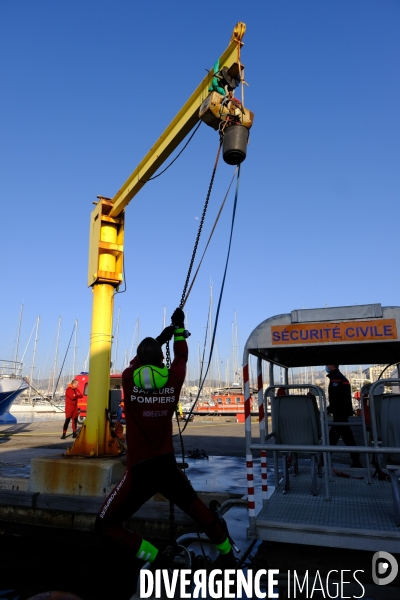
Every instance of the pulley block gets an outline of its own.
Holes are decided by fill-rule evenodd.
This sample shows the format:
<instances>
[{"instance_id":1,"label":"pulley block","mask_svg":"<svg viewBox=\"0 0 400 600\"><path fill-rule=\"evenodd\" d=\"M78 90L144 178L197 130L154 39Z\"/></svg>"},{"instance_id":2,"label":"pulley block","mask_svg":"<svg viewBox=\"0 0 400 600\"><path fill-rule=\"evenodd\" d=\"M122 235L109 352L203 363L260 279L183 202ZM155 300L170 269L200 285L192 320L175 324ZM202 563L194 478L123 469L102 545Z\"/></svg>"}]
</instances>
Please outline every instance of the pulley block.
<instances>
[{"instance_id":1,"label":"pulley block","mask_svg":"<svg viewBox=\"0 0 400 600\"><path fill-rule=\"evenodd\" d=\"M221 124L228 120L236 120L249 129L251 128L254 117L254 113L243 107L241 103L236 98L222 95L214 91L209 94L200 107L199 114L199 118L213 129L218 130Z\"/></svg>"}]
</instances>

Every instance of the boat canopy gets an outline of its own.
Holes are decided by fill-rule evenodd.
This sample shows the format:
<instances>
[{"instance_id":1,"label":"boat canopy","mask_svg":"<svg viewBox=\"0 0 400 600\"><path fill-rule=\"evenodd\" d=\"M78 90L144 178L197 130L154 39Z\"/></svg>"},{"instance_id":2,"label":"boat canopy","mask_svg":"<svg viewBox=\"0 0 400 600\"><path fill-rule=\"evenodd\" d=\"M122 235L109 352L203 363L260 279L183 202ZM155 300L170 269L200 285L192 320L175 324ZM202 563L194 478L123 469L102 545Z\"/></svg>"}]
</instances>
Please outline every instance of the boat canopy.
<instances>
[{"instance_id":1,"label":"boat canopy","mask_svg":"<svg viewBox=\"0 0 400 600\"><path fill-rule=\"evenodd\" d=\"M260 323L249 336L244 349L244 365L248 362L247 358L250 354L274 364L287 368L306 366L315 366L327 364L394 364L400 362L400 307L382 307L380 303L349 306L294 310L290 313L273 316Z\"/></svg>"}]
</instances>

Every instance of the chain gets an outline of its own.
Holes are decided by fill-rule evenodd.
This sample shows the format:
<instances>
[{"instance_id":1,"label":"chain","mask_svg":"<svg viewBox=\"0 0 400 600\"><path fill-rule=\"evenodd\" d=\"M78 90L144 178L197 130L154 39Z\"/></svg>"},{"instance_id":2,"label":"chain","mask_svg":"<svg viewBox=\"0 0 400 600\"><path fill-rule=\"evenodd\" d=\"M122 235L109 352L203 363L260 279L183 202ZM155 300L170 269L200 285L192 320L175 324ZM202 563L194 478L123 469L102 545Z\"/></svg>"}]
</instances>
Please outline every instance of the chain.
<instances>
[{"instance_id":1,"label":"chain","mask_svg":"<svg viewBox=\"0 0 400 600\"><path fill-rule=\"evenodd\" d=\"M220 142L210 182L203 211L200 222L197 234L191 259L189 268L184 286L180 303L179 308L183 309L184 306L187 299L186 294L189 283L190 277L194 262L197 250L208 205L214 181L218 163L222 144L222 140ZM166 346L166 358L165 362L168 369L170 366L170 354L169 341L167 341Z\"/></svg>"},{"instance_id":2,"label":"chain","mask_svg":"<svg viewBox=\"0 0 400 600\"><path fill-rule=\"evenodd\" d=\"M201 218L197 235L191 259L190 264L185 283L182 294L181 300L179 306L182 310L184 306L186 301L186 293L190 278L191 273L193 266L196 253L205 217L213 185L217 167L221 148L222 142L220 142L215 162L207 195Z\"/></svg>"},{"instance_id":3,"label":"chain","mask_svg":"<svg viewBox=\"0 0 400 600\"><path fill-rule=\"evenodd\" d=\"M170 368L170 356L169 339L166 343L166 358L165 362L168 369Z\"/></svg>"}]
</instances>

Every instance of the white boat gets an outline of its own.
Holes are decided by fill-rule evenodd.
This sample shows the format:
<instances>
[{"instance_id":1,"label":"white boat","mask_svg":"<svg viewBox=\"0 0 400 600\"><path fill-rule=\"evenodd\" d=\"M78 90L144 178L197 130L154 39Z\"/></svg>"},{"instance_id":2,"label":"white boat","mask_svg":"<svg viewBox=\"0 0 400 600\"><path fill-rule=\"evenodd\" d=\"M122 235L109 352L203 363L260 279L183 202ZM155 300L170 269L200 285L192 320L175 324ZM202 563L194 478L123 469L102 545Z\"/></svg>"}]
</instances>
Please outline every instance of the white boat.
<instances>
[{"instance_id":1,"label":"white boat","mask_svg":"<svg viewBox=\"0 0 400 600\"><path fill-rule=\"evenodd\" d=\"M65 401L59 398L49 399L45 399L39 396L40 397L34 397L29 400L23 400L15 402L12 407L12 412L15 413L25 412L40 413L57 413L64 412L65 408Z\"/></svg>"},{"instance_id":2,"label":"white boat","mask_svg":"<svg viewBox=\"0 0 400 600\"><path fill-rule=\"evenodd\" d=\"M15 399L25 390L28 388L28 385L22 377L22 363L13 361L0 360L0 417L4 414L8 412Z\"/></svg>"}]
</instances>

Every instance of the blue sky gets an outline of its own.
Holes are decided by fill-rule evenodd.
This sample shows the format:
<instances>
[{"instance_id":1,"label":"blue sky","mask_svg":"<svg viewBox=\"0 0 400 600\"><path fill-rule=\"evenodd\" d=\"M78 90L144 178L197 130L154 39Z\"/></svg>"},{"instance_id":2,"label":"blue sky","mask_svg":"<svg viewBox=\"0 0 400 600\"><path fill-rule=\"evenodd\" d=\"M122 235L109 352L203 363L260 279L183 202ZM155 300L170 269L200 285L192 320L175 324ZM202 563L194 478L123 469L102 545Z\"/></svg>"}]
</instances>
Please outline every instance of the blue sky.
<instances>
[{"instance_id":1,"label":"blue sky","mask_svg":"<svg viewBox=\"0 0 400 600\"><path fill-rule=\"evenodd\" d=\"M227 7L206 0L199 4L181 1L138 3L125 0L61 1L2 0L0 7L1 92L0 97L0 143L2 294L0 358L11 358L15 344L20 306L25 304L19 353L24 349L37 316L41 316L36 367L54 362L54 340L61 315L60 363L63 357L75 320L79 319L78 364L83 365L89 343L92 292L87 287L87 262L90 212L97 195L113 197L227 46L235 23L241 20L248 25L242 53L246 80L245 105L256 113L246 160L242 168L238 212L217 340L222 370L231 351L231 328L236 310L241 349L252 329L267 317L299 308L380 302L384 305L398 305L400 286L397 279L400 130L399 38L400 6L397 0L301 0L231 1ZM115 316L120 307L119 358L130 346L138 317L141 337L160 333L165 305L169 315L179 303L218 144L217 134L203 124L186 150L166 174L145 186L126 211L125 249L127 292L115 298ZM231 195L187 306L193 357L204 343L211 281L215 307L224 267L233 199ZM221 160L202 239L207 238L233 170ZM25 356L29 367L33 343Z\"/></svg>"}]
</instances>

